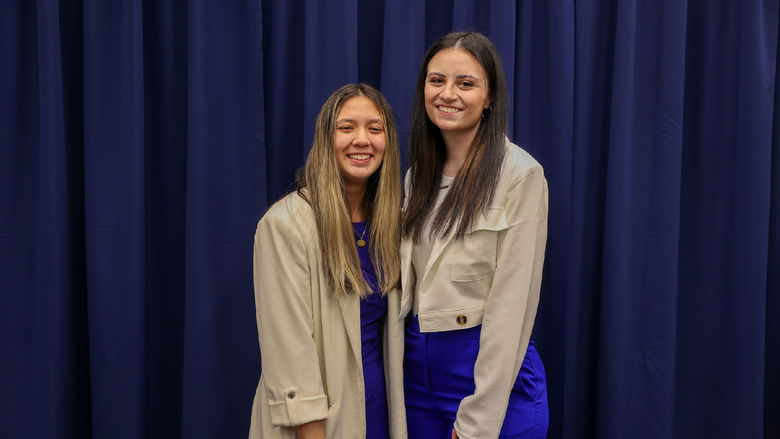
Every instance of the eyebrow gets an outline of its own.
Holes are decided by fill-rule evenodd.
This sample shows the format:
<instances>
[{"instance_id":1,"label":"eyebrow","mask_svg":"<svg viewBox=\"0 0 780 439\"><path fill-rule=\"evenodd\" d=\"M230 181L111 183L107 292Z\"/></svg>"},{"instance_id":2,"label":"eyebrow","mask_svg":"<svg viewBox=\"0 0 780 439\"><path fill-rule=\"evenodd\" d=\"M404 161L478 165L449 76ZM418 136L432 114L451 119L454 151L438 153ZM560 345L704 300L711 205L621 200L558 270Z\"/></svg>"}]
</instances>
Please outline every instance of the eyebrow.
<instances>
[{"instance_id":1,"label":"eyebrow","mask_svg":"<svg viewBox=\"0 0 780 439\"><path fill-rule=\"evenodd\" d=\"M462 75L458 75L457 74L456 79L460 79L469 78L479 81L479 78L469 74L464 74ZM426 77L430 77L432 75L437 75L446 77L447 75L437 72L433 71L435 72L429 72Z\"/></svg>"},{"instance_id":2,"label":"eyebrow","mask_svg":"<svg viewBox=\"0 0 780 439\"><path fill-rule=\"evenodd\" d=\"M337 119L336 123L345 123L349 122L350 123L356 123L357 121L353 119L347 118L340 118L342 119ZM366 122L370 123L377 123L382 124L384 123L382 119L371 119Z\"/></svg>"}]
</instances>

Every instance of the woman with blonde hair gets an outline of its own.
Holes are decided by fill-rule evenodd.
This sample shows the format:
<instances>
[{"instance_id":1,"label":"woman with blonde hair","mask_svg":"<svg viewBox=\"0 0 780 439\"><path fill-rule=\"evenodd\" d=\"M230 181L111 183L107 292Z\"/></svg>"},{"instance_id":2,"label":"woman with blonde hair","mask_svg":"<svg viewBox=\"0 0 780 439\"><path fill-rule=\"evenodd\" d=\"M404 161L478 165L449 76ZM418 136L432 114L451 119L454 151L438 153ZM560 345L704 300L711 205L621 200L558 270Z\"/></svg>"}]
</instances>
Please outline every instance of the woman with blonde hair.
<instances>
[{"instance_id":1,"label":"woman with blonde hair","mask_svg":"<svg viewBox=\"0 0 780 439\"><path fill-rule=\"evenodd\" d=\"M402 289L402 313L412 312L406 329L405 372L408 430L411 438L438 439L459 437L465 439L517 438L538 439L546 437L548 422L547 396L543 364L530 338L538 306L547 230L548 192L543 170L536 160L506 137L508 105L507 90L498 51L485 35L470 33L449 33L433 44L426 54L418 75L410 135L410 169L408 173L401 250Z\"/></svg>"},{"instance_id":2,"label":"woman with blonde hair","mask_svg":"<svg viewBox=\"0 0 780 439\"><path fill-rule=\"evenodd\" d=\"M318 115L313 144L304 167L297 174L297 190L273 204L257 225L254 252L254 285L262 370L252 409L250 438L341 438L398 439L406 437L402 376L403 320L399 320L400 293L396 288L399 282L400 200L400 161L397 134L391 110L381 93L366 84L342 86L329 97Z\"/></svg>"}]
</instances>

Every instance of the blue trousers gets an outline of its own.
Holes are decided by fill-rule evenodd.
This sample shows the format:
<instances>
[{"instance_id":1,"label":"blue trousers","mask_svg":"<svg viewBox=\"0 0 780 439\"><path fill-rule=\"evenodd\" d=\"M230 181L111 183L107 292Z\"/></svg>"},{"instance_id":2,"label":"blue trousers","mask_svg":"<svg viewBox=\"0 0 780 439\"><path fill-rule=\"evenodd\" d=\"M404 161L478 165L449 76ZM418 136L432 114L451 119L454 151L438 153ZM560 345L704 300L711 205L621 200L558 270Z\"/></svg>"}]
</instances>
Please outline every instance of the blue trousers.
<instances>
[{"instance_id":1,"label":"blue trousers","mask_svg":"<svg viewBox=\"0 0 780 439\"><path fill-rule=\"evenodd\" d=\"M410 439L449 439L460 401L475 391L473 372L479 348L480 326L463 330L426 333L420 333L417 317L410 317L407 322L405 342L404 375L408 433ZM549 419L545 372L540 358L532 340L529 345L521 368L511 393L504 421L499 438L544 439L547 434Z\"/></svg>"}]
</instances>

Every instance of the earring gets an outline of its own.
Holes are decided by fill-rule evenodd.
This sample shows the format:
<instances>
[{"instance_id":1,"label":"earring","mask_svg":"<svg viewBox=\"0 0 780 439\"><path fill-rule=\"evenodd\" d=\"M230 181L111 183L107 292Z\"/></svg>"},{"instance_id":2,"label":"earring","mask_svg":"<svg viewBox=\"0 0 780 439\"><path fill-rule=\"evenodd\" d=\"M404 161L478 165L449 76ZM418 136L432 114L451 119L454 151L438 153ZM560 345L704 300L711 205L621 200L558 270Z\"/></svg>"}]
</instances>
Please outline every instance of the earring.
<instances>
[{"instance_id":1,"label":"earring","mask_svg":"<svg viewBox=\"0 0 780 439\"><path fill-rule=\"evenodd\" d=\"M488 121L490 117L492 114L493 108L492 103L488 108L484 109L481 115L481 116L484 121Z\"/></svg>"}]
</instances>

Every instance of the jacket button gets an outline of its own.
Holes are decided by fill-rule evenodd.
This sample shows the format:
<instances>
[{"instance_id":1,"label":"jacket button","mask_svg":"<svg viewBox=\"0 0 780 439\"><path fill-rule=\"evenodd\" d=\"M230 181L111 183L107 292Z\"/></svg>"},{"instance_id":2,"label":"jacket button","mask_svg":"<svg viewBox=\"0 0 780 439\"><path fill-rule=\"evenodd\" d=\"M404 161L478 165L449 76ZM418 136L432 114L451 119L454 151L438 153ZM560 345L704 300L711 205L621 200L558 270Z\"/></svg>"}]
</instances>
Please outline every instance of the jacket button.
<instances>
[{"instance_id":1,"label":"jacket button","mask_svg":"<svg viewBox=\"0 0 780 439\"><path fill-rule=\"evenodd\" d=\"M294 399L296 395L296 393L294 392L289 392L287 395L288 399Z\"/></svg>"},{"instance_id":2,"label":"jacket button","mask_svg":"<svg viewBox=\"0 0 780 439\"><path fill-rule=\"evenodd\" d=\"M467 318L465 315L461 314L456 317L456 322L460 325L465 325L467 322Z\"/></svg>"}]
</instances>

